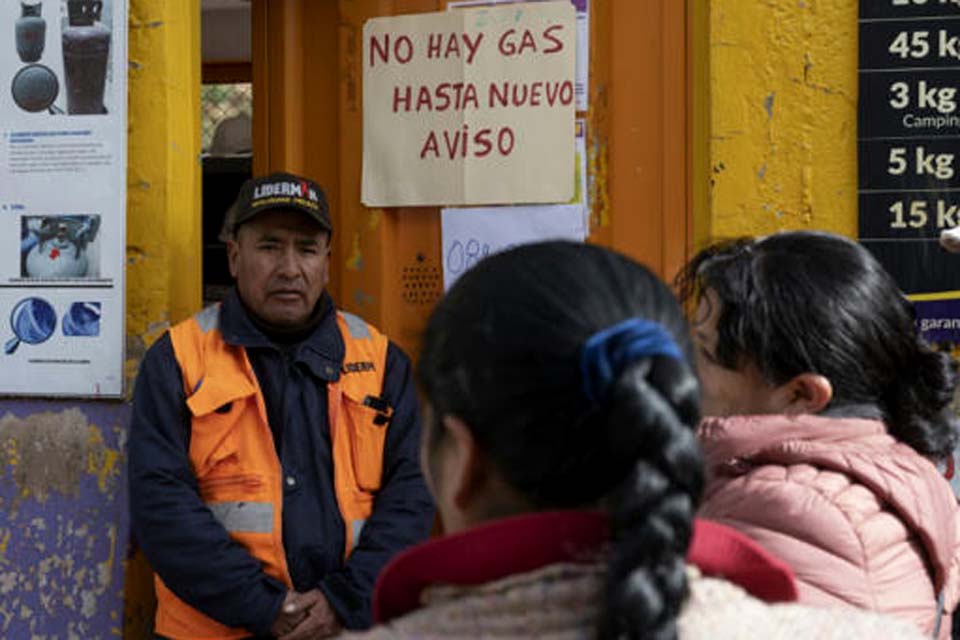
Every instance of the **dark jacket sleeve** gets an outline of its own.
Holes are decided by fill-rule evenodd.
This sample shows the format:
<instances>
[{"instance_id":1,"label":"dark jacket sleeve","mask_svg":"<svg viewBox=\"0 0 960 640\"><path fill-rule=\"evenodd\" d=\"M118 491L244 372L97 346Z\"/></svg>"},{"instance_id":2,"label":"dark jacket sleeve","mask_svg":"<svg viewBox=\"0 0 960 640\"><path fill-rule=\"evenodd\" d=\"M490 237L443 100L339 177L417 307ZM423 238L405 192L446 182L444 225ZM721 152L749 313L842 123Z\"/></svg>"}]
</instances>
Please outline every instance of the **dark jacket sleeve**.
<instances>
[{"instance_id":1,"label":"dark jacket sleeve","mask_svg":"<svg viewBox=\"0 0 960 640\"><path fill-rule=\"evenodd\" d=\"M361 629L371 625L371 602L373 587L378 575L387 562L399 551L427 538L432 528L434 513L433 501L424 483L419 464L420 420L410 361L402 351L391 343L388 348L383 395L394 408L394 415L388 428L383 459L383 482L375 500L373 513L363 528L358 544L342 569L325 577L319 586L347 629Z\"/></svg>"},{"instance_id":2,"label":"dark jacket sleeve","mask_svg":"<svg viewBox=\"0 0 960 640\"><path fill-rule=\"evenodd\" d=\"M267 634L286 594L286 586L263 573L260 563L232 539L201 500L188 456L190 422L180 370L175 358L170 337L166 333L147 353L141 366L134 393L129 446L129 488L132 529L151 566L175 594L185 602L222 624L246 628L256 634Z\"/></svg>"}]
</instances>

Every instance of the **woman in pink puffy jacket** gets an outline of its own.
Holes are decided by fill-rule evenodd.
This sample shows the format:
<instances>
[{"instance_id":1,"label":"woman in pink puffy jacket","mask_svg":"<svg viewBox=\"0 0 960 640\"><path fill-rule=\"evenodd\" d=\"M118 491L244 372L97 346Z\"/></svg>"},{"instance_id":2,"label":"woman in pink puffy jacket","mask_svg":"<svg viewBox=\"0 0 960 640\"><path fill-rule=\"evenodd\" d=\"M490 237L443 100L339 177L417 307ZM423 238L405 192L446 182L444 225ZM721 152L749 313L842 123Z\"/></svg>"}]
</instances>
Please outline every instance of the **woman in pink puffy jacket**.
<instances>
[{"instance_id":1,"label":"woman in pink puffy jacket","mask_svg":"<svg viewBox=\"0 0 960 640\"><path fill-rule=\"evenodd\" d=\"M956 498L934 464L950 455L957 443L957 421L950 406L958 379L953 361L919 341L910 304L870 253L851 241L824 233L792 232L720 244L704 250L688 264L680 280L686 299L697 304L693 325L706 419L698 430L710 477L699 515L739 529L794 567L799 583L800 601L821 606L851 605L910 619L931 637L950 638L950 618L959 597L960 531Z\"/></svg>"}]
</instances>

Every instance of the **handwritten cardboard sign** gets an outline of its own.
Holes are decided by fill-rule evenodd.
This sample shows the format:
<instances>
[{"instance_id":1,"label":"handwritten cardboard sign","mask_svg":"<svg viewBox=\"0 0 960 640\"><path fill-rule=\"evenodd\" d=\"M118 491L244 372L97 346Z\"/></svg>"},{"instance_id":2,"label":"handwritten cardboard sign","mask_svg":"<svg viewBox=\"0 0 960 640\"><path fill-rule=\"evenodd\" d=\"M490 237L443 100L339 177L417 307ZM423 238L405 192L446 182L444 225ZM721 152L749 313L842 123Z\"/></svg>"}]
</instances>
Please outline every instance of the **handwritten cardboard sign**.
<instances>
[{"instance_id":1,"label":"handwritten cardboard sign","mask_svg":"<svg viewBox=\"0 0 960 640\"><path fill-rule=\"evenodd\" d=\"M566 202L571 199L574 185L575 33L575 10L568 1L518 4L372 19L364 26L364 150L362 200L368 206Z\"/></svg>"}]
</instances>

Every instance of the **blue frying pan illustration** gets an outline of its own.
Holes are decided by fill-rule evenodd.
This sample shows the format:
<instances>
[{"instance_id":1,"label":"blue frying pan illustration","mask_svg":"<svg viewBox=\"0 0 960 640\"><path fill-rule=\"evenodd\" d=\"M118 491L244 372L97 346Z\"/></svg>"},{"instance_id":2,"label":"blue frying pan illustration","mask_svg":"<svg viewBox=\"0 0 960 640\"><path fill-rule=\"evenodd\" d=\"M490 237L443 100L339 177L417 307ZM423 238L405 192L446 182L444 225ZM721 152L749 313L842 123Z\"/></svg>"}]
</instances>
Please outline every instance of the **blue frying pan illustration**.
<instances>
[{"instance_id":1,"label":"blue frying pan illustration","mask_svg":"<svg viewBox=\"0 0 960 640\"><path fill-rule=\"evenodd\" d=\"M39 344L50 338L53 333L57 323L56 312L50 303L43 299L36 297L29 297L21 300L15 305L11 313L10 323L14 336L5 343L4 352L9 355L15 351L21 342L29 344Z\"/></svg>"},{"instance_id":2,"label":"blue frying pan illustration","mask_svg":"<svg viewBox=\"0 0 960 640\"><path fill-rule=\"evenodd\" d=\"M64 316L62 321L63 335L68 336L81 336L92 337L100 335L101 302L75 302L70 305L68 312Z\"/></svg>"}]
</instances>

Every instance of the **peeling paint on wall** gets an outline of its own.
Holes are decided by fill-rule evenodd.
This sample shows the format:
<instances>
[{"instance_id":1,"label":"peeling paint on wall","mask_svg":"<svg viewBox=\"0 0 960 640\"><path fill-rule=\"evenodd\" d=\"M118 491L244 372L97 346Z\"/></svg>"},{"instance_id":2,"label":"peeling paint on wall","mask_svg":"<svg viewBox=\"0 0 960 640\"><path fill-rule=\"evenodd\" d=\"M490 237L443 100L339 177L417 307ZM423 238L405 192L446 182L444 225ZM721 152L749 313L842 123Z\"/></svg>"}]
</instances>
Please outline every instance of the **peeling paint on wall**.
<instances>
[{"instance_id":1,"label":"peeling paint on wall","mask_svg":"<svg viewBox=\"0 0 960 640\"><path fill-rule=\"evenodd\" d=\"M367 223L368 231L376 231L378 228L383 217L383 209L377 208L370 210Z\"/></svg>"},{"instance_id":2,"label":"peeling paint on wall","mask_svg":"<svg viewBox=\"0 0 960 640\"><path fill-rule=\"evenodd\" d=\"M359 289L355 289L353 295L353 302L359 307L369 306L374 304L376 300L375 296Z\"/></svg>"},{"instance_id":3,"label":"peeling paint on wall","mask_svg":"<svg viewBox=\"0 0 960 640\"><path fill-rule=\"evenodd\" d=\"M6 473L16 484L17 499L11 506L15 508L19 500L32 497L43 504L54 491L69 497L78 497L80 475L89 474L97 478L101 492L106 492L109 484L111 489L118 473L119 452L106 447L99 428L89 423L81 410L74 408L59 412L41 412L20 419L9 413L0 417L0 449L6 453Z\"/></svg>"},{"instance_id":4,"label":"peeling paint on wall","mask_svg":"<svg viewBox=\"0 0 960 640\"><path fill-rule=\"evenodd\" d=\"M853 2L822 2L717 0L710 3L710 166L725 169L711 173L710 210L696 212L696 224L714 238L805 228L821 229L852 236L857 232L856 179L857 4Z\"/></svg>"},{"instance_id":5,"label":"peeling paint on wall","mask_svg":"<svg viewBox=\"0 0 960 640\"><path fill-rule=\"evenodd\" d=\"M346 268L355 271L359 271L363 269L363 257L360 244L360 234L357 232L353 234L351 248L351 254L346 261Z\"/></svg>"},{"instance_id":6,"label":"peeling paint on wall","mask_svg":"<svg viewBox=\"0 0 960 640\"><path fill-rule=\"evenodd\" d=\"M129 533L123 459L129 405L54 401L0 401L0 454L5 462L0 482L0 509L5 516L0 527L0 638L101 638L121 635L118 621L123 609L123 553Z\"/></svg>"},{"instance_id":7,"label":"peeling paint on wall","mask_svg":"<svg viewBox=\"0 0 960 640\"><path fill-rule=\"evenodd\" d=\"M610 199L607 187L608 173L607 144L595 138L588 148L587 164L589 201L591 205L591 211L594 227L607 227L610 223Z\"/></svg>"}]
</instances>

